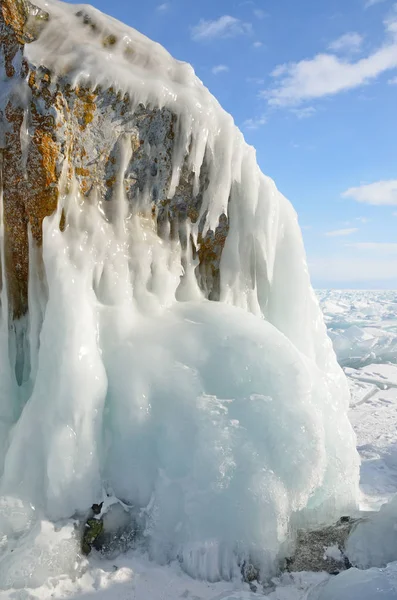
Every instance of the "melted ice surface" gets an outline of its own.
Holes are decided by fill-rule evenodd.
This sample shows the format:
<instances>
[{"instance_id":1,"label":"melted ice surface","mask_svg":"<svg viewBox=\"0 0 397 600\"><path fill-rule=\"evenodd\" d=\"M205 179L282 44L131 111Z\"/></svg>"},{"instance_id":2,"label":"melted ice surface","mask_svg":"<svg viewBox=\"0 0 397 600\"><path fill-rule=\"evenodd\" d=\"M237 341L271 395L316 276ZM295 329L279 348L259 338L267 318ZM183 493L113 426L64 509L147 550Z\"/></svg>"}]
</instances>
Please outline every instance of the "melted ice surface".
<instances>
[{"instance_id":1,"label":"melted ice surface","mask_svg":"<svg viewBox=\"0 0 397 600\"><path fill-rule=\"evenodd\" d=\"M188 574L212 580L239 577L239 566L246 559L254 560L266 575L271 573L287 536L295 526L328 522L356 507L359 466L355 438L347 416L349 393L345 377L337 364L309 278L302 239L294 209L256 165L255 154L228 116L195 76L191 67L173 60L163 48L91 8L39 1L52 18L41 39L27 48L28 58L80 83L112 85L130 94L132 102L170 107L180 119L169 196L173 195L188 147L190 166L198 179L205 150L212 157L203 208L207 213L207 227L214 228L223 212L229 215L230 227L221 262L221 302L205 301L195 278L196 259L175 240L158 238L152 221L132 212L122 191L113 199L115 220L109 224L93 197L87 202L74 187L60 198L57 213L44 221L42 251L30 245L29 314L22 323L9 324L5 280L1 295L0 340L1 481L0 532L3 538L0 562L0 585L11 585L4 574L12 572L22 588L25 574L35 572L34 585L70 567L78 545L67 528L58 542L48 520L70 529L65 520L81 515L109 492L139 512L143 527L141 540L150 557L161 563L177 559ZM73 14L81 9L93 17L102 35L82 26ZM66 556L48 568L48 554L61 552L64 546ZM102 46L102 36L115 35L118 41L110 50ZM58 230L62 208L66 214L66 231ZM185 232L197 242L197 228ZM12 506L19 506L17 521Z\"/></svg>"}]
</instances>

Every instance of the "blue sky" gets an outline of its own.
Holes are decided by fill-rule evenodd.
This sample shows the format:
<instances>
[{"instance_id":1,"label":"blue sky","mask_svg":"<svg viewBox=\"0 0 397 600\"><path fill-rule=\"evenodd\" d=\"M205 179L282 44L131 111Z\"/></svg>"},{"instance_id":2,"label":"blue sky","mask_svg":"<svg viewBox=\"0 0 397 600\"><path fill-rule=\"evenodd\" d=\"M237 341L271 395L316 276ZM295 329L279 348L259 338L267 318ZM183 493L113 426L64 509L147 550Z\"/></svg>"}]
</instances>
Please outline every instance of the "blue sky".
<instances>
[{"instance_id":1,"label":"blue sky","mask_svg":"<svg viewBox=\"0 0 397 600\"><path fill-rule=\"evenodd\" d=\"M264 172L274 178L279 188L291 201L297 210L303 231L313 283L317 287L397 288L397 5L391 0L203 0L148 0L144 2L125 0L92 0L94 6L134 27L166 47L176 58L190 62L204 83L233 116L248 142L256 147L259 164Z\"/></svg>"}]
</instances>

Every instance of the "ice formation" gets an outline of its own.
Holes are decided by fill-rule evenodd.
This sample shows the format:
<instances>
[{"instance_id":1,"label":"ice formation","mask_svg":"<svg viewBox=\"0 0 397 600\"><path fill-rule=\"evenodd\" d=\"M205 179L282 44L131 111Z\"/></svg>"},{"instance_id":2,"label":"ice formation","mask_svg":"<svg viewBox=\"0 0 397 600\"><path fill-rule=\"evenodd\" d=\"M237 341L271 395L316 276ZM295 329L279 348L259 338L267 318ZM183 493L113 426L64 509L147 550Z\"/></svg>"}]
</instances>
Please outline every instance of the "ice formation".
<instances>
[{"instance_id":1,"label":"ice formation","mask_svg":"<svg viewBox=\"0 0 397 600\"><path fill-rule=\"evenodd\" d=\"M52 15L40 39L25 49L28 60L69 78L73 85L112 86L129 94L132 108L138 104L169 108L179 121L168 197L174 195L186 157L197 189L204 155L208 157L208 182L201 209L206 231L214 231L222 214L229 218L229 229L220 264L220 302L207 301L196 277L198 224L185 222L185 238L194 243L183 245L169 233L159 237L150 215L151 200L144 190L134 206L124 195L123 176L129 160L128 144L121 144L118 189L111 202L111 216L100 198L83 199L77 186L65 186L55 213L43 222L43 248L29 243L29 314L18 322L10 322L3 256L0 328L1 493L0 510L0 585L23 586L29 573L35 573L34 585L40 585L40 579L72 567L76 549L68 520L79 515L109 492L139 512L145 549L159 563L178 559L189 575L214 580L236 576L244 559L256 562L264 574L269 573L294 527L329 522L355 507L358 481L358 463L354 435L347 417L349 398L348 386L335 358L309 278L301 235L294 209L258 167L254 151L187 64L175 61L165 50L142 35L85 6L100 27L123 41L114 48L100 46L74 18L76 6L42 0L38 3ZM66 228L60 231L61 214L66 214ZM48 561L49 554L62 554L58 561ZM51 521L61 529L57 540Z\"/></svg>"},{"instance_id":2,"label":"ice formation","mask_svg":"<svg viewBox=\"0 0 397 600\"><path fill-rule=\"evenodd\" d=\"M397 574L396 563L388 565L386 569L380 569L372 568L364 571L353 568L331 579L326 583L316 587L306 596L307 600L394 600L397 596Z\"/></svg>"}]
</instances>

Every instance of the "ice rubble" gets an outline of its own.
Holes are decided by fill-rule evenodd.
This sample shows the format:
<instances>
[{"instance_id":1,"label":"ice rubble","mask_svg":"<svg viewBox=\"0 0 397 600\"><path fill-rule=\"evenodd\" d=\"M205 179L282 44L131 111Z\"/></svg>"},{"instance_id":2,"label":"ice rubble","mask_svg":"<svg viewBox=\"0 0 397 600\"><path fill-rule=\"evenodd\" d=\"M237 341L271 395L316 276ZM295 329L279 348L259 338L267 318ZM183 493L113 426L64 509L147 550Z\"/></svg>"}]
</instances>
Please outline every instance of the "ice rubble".
<instances>
[{"instance_id":1,"label":"ice rubble","mask_svg":"<svg viewBox=\"0 0 397 600\"><path fill-rule=\"evenodd\" d=\"M161 46L95 11L96 22L123 41L114 49L99 47L73 17L77 6L39 1L53 16L41 39L27 48L28 60L69 76L74 83L113 85L130 93L132 102L168 107L179 117L179 130L169 194L175 190L186 151L190 149L189 165L197 180L206 147L212 157L203 209L207 214L206 228L214 228L222 211L229 215L230 228L221 263L221 301L215 304L204 299L195 278L196 259L173 240L160 240L150 219L127 204L120 185L112 223L105 218L99 202L84 202L75 188L64 192L55 215L45 220L42 255L46 280L40 279L40 251L30 244L29 320L11 327L8 316L5 281L2 286L0 329L1 474L0 531L1 535L0 586L27 585L27 573L35 573L34 585L71 567L75 550L68 537L70 518L82 513L108 490L140 511L147 551L160 563L177 558L189 575L215 580L239 575L238 563L248 558L258 562L264 574L271 572L282 545L293 526L328 522L356 506L358 462L353 431L347 417L349 395L346 381L336 361L310 281L299 227L292 207L257 167L254 150L247 146L233 122L195 76L191 66L173 60ZM18 328L28 327L29 343L24 349L23 385L18 387L14 376ZM48 553L62 554L66 539L65 560L47 561ZM47 519L59 523L59 547ZM62 208L68 217L65 232L58 228ZM46 532L50 532L47 550L33 551L43 546ZM188 233L197 241L197 226L193 225ZM16 573L12 584L5 573ZM14 505L21 518L15 522Z\"/></svg>"},{"instance_id":2,"label":"ice rubble","mask_svg":"<svg viewBox=\"0 0 397 600\"><path fill-rule=\"evenodd\" d=\"M397 291L319 291L319 296L327 324L331 331L335 348L342 363L352 365L344 368L351 388L351 404L350 419L357 435L358 449L362 458L360 483L361 491L360 507L368 512L365 520L356 526L348 541L347 552L350 560L359 570L355 568L343 573L314 589L308 596L309 600L394 600L397 596L397 533L396 526L397 504L397 435L396 430L397 408L397 368L396 361L397 307ZM346 339L355 340L356 343L345 344Z\"/></svg>"},{"instance_id":3,"label":"ice rubble","mask_svg":"<svg viewBox=\"0 0 397 600\"><path fill-rule=\"evenodd\" d=\"M347 367L357 368L376 363L397 363L397 321L396 314L397 302L396 293L392 291L348 291L328 290L319 292L319 298L337 357L340 364Z\"/></svg>"}]
</instances>

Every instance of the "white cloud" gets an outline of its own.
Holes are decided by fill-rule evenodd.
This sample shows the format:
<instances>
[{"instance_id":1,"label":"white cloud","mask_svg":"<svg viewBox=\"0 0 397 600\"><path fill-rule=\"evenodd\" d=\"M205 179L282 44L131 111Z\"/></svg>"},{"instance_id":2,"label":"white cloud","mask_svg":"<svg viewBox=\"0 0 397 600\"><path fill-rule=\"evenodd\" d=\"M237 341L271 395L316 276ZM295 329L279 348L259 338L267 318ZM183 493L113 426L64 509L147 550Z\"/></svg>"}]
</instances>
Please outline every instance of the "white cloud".
<instances>
[{"instance_id":1,"label":"white cloud","mask_svg":"<svg viewBox=\"0 0 397 600\"><path fill-rule=\"evenodd\" d=\"M389 79L387 83L390 85L397 85L397 77L396 77Z\"/></svg>"},{"instance_id":2,"label":"white cloud","mask_svg":"<svg viewBox=\"0 0 397 600\"><path fill-rule=\"evenodd\" d=\"M369 8L377 4L384 2L386 0L367 0L364 6L365 9Z\"/></svg>"},{"instance_id":3,"label":"white cloud","mask_svg":"<svg viewBox=\"0 0 397 600\"><path fill-rule=\"evenodd\" d=\"M267 119L263 114L262 116L255 118L247 119L243 124L243 128L251 130L255 130L264 125L267 123Z\"/></svg>"},{"instance_id":4,"label":"white cloud","mask_svg":"<svg viewBox=\"0 0 397 600\"><path fill-rule=\"evenodd\" d=\"M261 9L256 9L253 11L255 16L259 19L262 19L266 17L266 12Z\"/></svg>"},{"instance_id":5,"label":"white cloud","mask_svg":"<svg viewBox=\"0 0 397 600\"><path fill-rule=\"evenodd\" d=\"M396 217L397 217L397 212L393 212L393 216Z\"/></svg>"},{"instance_id":6,"label":"white cloud","mask_svg":"<svg viewBox=\"0 0 397 600\"><path fill-rule=\"evenodd\" d=\"M212 73L215 75L216 75L223 72L227 72L229 71L229 67L225 65L221 64L216 66L215 65L212 69Z\"/></svg>"},{"instance_id":7,"label":"white cloud","mask_svg":"<svg viewBox=\"0 0 397 600\"><path fill-rule=\"evenodd\" d=\"M397 254L397 243L369 242L364 242L358 243L347 244L347 247L365 251L378 252L389 254Z\"/></svg>"},{"instance_id":8,"label":"white cloud","mask_svg":"<svg viewBox=\"0 0 397 600\"><path fill-rule=\"evenodd\" d=\"M371 221L372 220L366 217L358 217L357 216L356 221L362 222L361 223L365 224Z\"/></svg>"},{"instance_id":9,"label":"white cloud","mask_svg":"<svg viewBox=\"0 0 397 600\"><path fill-rule=\"evenodd\" d=\"M312 116L316 113L316 109L314 107L310 106L308 107L292 109L291 108L291 112L299 119L304 119L309 118Z\"/></svg>"},{"instance_id":10,"label":"white cloud","mask_svg":"<svg viewBox=\"0 0 397 600\"><path fill-rule=\"evenodd\" d=\"M343 35L337 39L332 42L328 47L331 50L335 52L343 52L352 53L360 51L363 41L363 37L359 34L355 32L350 32Z\"/></svg>"},{"instance_id":11,"label":"white cloud","mask_svg":"<svg viewBox=\"0 0 397 600\"><path fill-rule=\"evenodd\" d=\"M224 15L214 21L201 19L199 23L194 27L192 29L192 39L196 41L207 40L217 38L237 37L236 36L249 34L252 30L252 25L229 15Z\"/></svg>"},{"instance_id":12,"label":"white cloud","mask_svg":"<svg viewBox=\"0 0 397 600\"><path fill-rule=\"evenodd\" d=\"M163 3L157 6L157 11L161 12L165 12L166 11L170 8L170 4L168 3Z\"/></svg>"},{"instance_id":13,"label":"white cloud","mask_svg":"<svg viewBox=\"0 0 397 600\"><path fill-rule=\"evenodd\" d=\"M263 43L260 41L256 41L253 43L253 47L255 48L259 48L263 46Z\"/></svg>"},{"instance_id":14,"label":"white cloud","mask_svg":"<svg viewBox=\"0 0 397 600\"><path fill-rule=\"evenodd\" d=\"M269 104L275 106L293 106L312 99L332 95L362 86L379 77L382 73L397 68L397 11L392 16L384 23L385 27L386 37L384 44L366 57L355 62L341 58L332 53L324 53L318 54L312 58L293 63L279 65L272 71L272 76L277 80L274 87L261 93L267 99Z\"/></svg>"},{"instance_id":15,"label":"white cloud","mask_svg":"<svg viewBox=\"0 0 397 600\"><path fill-rule=\"evenodd\" d=\"M373 205L397 205L397 180L386 180L384 181L380 181L365 185L350 188L343 193L341 197L350 198L358 202Z\"/></svg>"},{"instance_id":16,"label":"white cloud","mask_svg":"<svg viewBox=\"0 0 397 600\"><path fill-rule=\"evenodd\" d=\"M273 77L277 78L287 73L288 71L288 65L286 64L281 64L283 65L278 65L271 73L270 75Z\"/></svg>"},{"instance_id":17,"label":"white cloud","mask_svg":"<svg viewBox=\"0 0 397 600\"><path fill-rule=\"evenodd\" d=\"M338 237L347 236L356 233L358 230L358 228L345 228L347 229L342 229L331 231L325 233L325 236L330 237Z\"/></svg>"}]
</instances>

